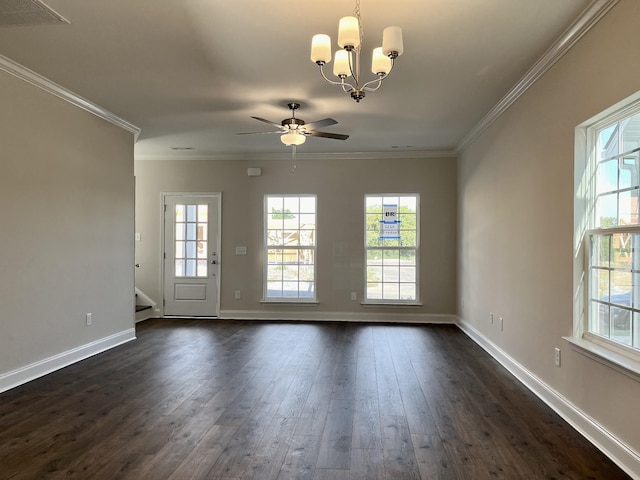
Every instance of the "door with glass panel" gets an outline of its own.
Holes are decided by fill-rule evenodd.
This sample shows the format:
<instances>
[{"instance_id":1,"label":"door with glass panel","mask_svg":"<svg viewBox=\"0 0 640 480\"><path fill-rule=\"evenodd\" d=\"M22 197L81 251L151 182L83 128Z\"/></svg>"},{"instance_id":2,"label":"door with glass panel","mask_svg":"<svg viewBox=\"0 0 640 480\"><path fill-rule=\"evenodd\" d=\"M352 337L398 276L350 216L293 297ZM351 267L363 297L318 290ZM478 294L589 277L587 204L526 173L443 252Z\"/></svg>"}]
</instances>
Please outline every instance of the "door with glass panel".
<instances>
[{"instance_id":1,"label":"door with glass panel","mask_svg":"<svg viewBox=\"0 0 640 480\"><path fill-rule=\"evenodd\" d=\"M165 195L164 230L164 315L173 316L198 316L217 317L219 312L219 224L220 194L193 196Z\"/></svg>"}]
</instances>

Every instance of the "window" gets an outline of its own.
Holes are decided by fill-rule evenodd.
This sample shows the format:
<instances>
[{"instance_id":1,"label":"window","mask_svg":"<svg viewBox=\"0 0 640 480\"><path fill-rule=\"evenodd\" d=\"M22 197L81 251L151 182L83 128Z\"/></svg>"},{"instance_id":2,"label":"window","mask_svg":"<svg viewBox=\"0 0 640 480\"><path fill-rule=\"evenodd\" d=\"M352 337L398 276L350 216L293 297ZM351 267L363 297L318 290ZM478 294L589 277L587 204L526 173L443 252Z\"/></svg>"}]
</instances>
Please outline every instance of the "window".
<instances>
[{"instance_id":1,"label":"window","mask_svg":"<svg viewBox=\"0 0 640 480\"><path fill-rule=\"evenodd\" d=\"M266 195L265 200L265 243L266 247L265 284L264 300L291 301L315 301L316 297L316 197L312 195L297 196L289 195Z\"/></svg>"},{"instance_id":2,"label":"window","mask_svg":"<svg viewBox=\"0 0 640 480\"><path fill-rule=\"evenodd\" d=\"M419 196L415 194L380 194L365 196L365 253L366 268L365 301L373 303L405 303L414 304L419 301L418 276L419 234Z\"/></svg>"},{"instance_id":3,"label":"window","mask_svg":"<svg viewBox=\"0 0 640 480\"><path fill-rule=\"evenodd\" d=\"M639 221L640 167L640 101L622 110L606 116L586 128L587 155L585 196L586 200L585 266L586 274L586 313L582 327L584 338L606 348L634 356L640 352L640 225Z\"/></svg>"}]
</instances>

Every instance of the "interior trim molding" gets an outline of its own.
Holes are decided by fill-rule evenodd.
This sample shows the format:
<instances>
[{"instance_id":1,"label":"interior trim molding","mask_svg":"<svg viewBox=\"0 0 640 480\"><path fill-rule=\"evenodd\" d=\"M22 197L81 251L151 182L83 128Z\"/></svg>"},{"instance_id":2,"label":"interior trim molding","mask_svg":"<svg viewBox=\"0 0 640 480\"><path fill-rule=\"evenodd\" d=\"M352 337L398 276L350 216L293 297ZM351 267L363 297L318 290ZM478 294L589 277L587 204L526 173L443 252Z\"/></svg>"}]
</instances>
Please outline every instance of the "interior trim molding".
<instances>
[{"instance_id":1,"label":"interior trim molding","mask_svg":"<svg viewBox=\"0 0 640 480\"><path fill-rule=\"evenodd\" d=\"M572 24L509 91L475 126L462 140L455 149L455 153L458 155L471 145L485 131L513 104L561 58L612 8L617 4L620 0L592 0L582 13Z\"/></svg>"},{"instance_id":2,"label":"interior trim molding","mask_svg":"<svg viewBox=\"0 0 640 480\"><path fill-rule=\"evenodd\" d=\"M0 375L0 393L16 387L70 365L120 345L136 339L135 329L131 328L89 343L72 349L6 373Z\"/></svg>"},{"instance_id":3,"label":"interior trim molding","mask_svg":"<svg viewBox=\"0 0 640 480\"><path fill-rule=\"evenodd\" d=\"M589 441L633 478L640 478L640 453L636 452L601 425L594 419L578 408L567 399L531 372L474 328L471 324L458 317L457 325L465 334L486 351L531 391Z\"/></svg>"},{"instance_id":4,"label":"interior trim molding","mask_svg":"<svg viewBox=\"0 0 640 480\"><path fill-rule=\"evenodd\" d=\"M352 322L421 324L456 324L457 317L452 314L420 314L404 313L347 312L288 311L280 310L221 310L219 318L227 320L266 320L277 321Z\"/></svg>"},{"instance_id":5,"label":"interior trim molding","mask_svg":"<svg viewBox=\"0 0 640 480\"><path fill-rule=\"evenodd\" d=\"M3 71L37 87L71 104L97 116L102 119L127 131L131 132L134 136L134 140L137 141L141 129L130 123L120 117L72 92L37 73L0 54L0 71Z\"/></svg>"},{"instance_id":6,"label":"interior trim molding","mask_svg":"<svg viewBox=\"0 0 640 480\"><path fill-rule=\"evenodd\" d=\"M406 151L386 152L356 152L346 153L342 152L332 153L305 153L297 152L295 157L297 161L312 160L344 160L365 159L369 160L378 159L396 159L400 160L407 159L444 158L453 158L457 157L457 152L450 150L437 151L421 150ZM205 161L244 160L250 161L265 160L281 160L292 161L291 151L285 150L281 152L262 153L222 154L175 154L151 155L139 154L135 155L135 160L140 161L180 161L184 160Z\"/></svg>"}]
</instances>

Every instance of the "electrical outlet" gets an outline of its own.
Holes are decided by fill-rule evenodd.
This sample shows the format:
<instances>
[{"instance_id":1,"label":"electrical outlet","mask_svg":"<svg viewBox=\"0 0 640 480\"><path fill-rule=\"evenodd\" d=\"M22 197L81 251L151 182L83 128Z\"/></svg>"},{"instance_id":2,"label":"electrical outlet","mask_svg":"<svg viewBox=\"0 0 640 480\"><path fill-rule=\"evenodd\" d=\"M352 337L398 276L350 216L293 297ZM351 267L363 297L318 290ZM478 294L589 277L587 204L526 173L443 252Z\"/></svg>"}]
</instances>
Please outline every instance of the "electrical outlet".
<instances>
[{"instance_id":1,"label":"electrical outlet","mask_svg":"<svg viewBox=\"0 0 640 480\"><path fill-rule=\"evenodd\" d=\"M86 316L86 326L91 326L92 324L92 313L87 313Z\"/></svg>"},{"instance_id":2,"label":"electrical outlet","mask_svg":"<svg viewBox=\"0 0 640 480\"><path fill-rule=\"evenodd\" d=\"M352 301L356 301L357 299L357 292L351 292L351 299Z\"/></svg>"},{"instance_id":3,"label":"electrical outlet","mask_svg":"<svg viewBox=\"0 0 640 480\"><path fill-rule=\"evenodd\" d=\"M240 299L241 297L241 291L237 290L235 292L235 299Z\"/></svg>"},{"instance_id":4,"label":"electrical outlet","mask_svg":"<svg viewBox=\"0 0 640 480\"><path fill-rule=\"evenodd\" d=\"M561 352L560 348L556 347L555 346L554 355L554 362L557 367L560 367L561 365Z\"/></svg>"}]
</instances>

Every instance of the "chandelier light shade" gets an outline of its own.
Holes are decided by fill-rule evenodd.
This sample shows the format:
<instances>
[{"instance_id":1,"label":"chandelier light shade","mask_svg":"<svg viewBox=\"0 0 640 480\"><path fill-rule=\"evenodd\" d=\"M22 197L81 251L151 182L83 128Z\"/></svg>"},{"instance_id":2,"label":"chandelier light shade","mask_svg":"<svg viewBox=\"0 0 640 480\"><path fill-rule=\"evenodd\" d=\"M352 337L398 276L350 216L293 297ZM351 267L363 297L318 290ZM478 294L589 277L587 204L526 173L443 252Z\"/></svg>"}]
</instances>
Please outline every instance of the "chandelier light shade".
<instances>
[{"instance_id":1,"label":"chandelier light shade","mask_svg":"<svg viewBox=\"0 0 640 480\"><path fill-rule=\"evenodd\" d=\"M390 72L391 68L391 59L383 54L383 47L378 47L374 49L372 57L372 67L371 72L377 75L386 75Z\"/></svg>"},{"instance_id":2,"label":"chandelier light shade","mask_svg":"<svg viewBox=\"0 0 640 480\"><path fill-rule=\"evenodd\" d=\"M342 48L347 49L351 49L359 47L361 42L360 35L360 25L357 17L349 16L339 19L338 45Z\"/></svg>"},{"instance_id":3,"label":"chandelier light shade","mask_svg":"<svg viewBox=\"0 0 640 480\"><path fill-rule=\"evenodd\" d=\"M333 71L334 75L340 78L345 77L345 78L350 75L349 56L349 51L342 49L337 51L336 51L334 64Z\"/></svg>"},{"instance_id":4,"label":"chandelier light shade","mask_svg":"<svg viewBox=\"0 0 640 480\"><path fill-rule=\"evenodd\" d=\"M365 91L377 91L381 86L382 82L391 72L396 58L404 53L401 27L394 26L388 27L383 30L382 46L373 49L371 71L377 78L366 82L362 81L360 74L360 53L362 41L362 28L360 16L360 0L356 0L354 15L341 18L339 22L338 45L341 49L337 50L334 57L333 73L340 81L331 80L325 75L324 66L332 60L331 38L325 34L313 35L311 49L311 61L319 66L322 77L331 84L339 86L357 102L365 98Z\"/></svg>"},{"instance_id":5,"label":"chandelier light shade","mask_svg":"<svg viewBox=\"0 0 640 480\"><path fill-rule=\"evenodd\" d=\"M319 62L326 63L330 62L332 57L331 42L329 35L323 34L318 34L313 37L312 41L312 45L311 60L315 63Z\"/></svg>"},{"instance_id":6,"label":"chandelier light shade","mask_svg":"<svg viewBox=\"0 0 640 480\"><path fill-rule=\"evenodd\" d=\"M402 32L401 28L396 26L386 27L383 31L383 40L382 45L383 55L394 58L403 54L403 43Z\"/></svg>"}]
</instances>

